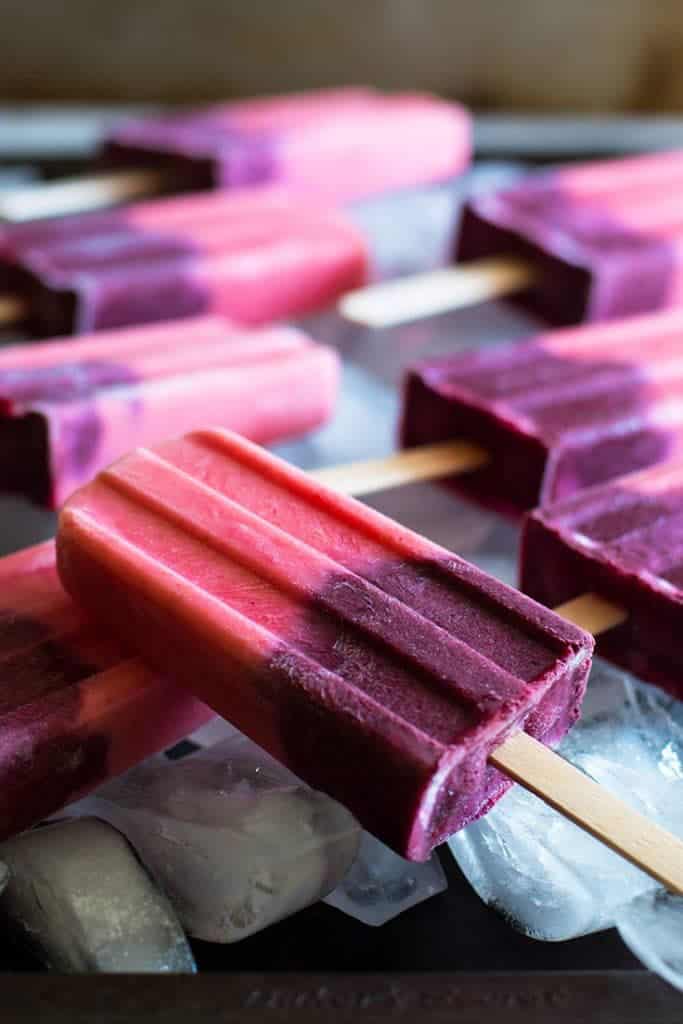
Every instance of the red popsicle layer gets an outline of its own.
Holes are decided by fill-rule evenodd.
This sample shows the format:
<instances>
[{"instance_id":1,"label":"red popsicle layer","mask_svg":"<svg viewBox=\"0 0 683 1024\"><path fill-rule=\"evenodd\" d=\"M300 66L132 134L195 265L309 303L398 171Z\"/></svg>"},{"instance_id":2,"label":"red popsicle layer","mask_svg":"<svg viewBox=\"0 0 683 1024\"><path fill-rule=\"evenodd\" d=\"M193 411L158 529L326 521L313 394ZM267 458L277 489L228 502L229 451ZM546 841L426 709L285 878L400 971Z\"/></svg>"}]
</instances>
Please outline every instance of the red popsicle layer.
<instances>
[{"instance_id":1,"label":"red popsicle layer","mask_svg":"<svg viewBox=\"0 0 683 1024\"><path fill-rule=\"evenodd\" d=\"M208 719L212 712L187 692L161 680L108 635L92 627L63 590L56 575L54 542L48 542L0 560L0 840L29 827L106 780L179 740Z\"/></svg>"}]
</instances>

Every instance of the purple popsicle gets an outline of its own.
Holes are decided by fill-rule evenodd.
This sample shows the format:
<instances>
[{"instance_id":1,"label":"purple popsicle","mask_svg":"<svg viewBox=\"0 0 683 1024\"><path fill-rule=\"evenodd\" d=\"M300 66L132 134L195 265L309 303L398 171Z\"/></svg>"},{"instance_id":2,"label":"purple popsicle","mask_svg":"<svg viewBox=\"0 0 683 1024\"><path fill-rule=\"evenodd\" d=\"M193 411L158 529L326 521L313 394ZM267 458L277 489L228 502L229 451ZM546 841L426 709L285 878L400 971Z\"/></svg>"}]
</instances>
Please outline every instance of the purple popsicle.
<instances>
[{"instance_id":1,"label":"purple popsicle","mask_svg":"<svg viewBox=\"0 0 683 1024\"><path fill-rule=\"evenodd\" d=\"M406 376L401 433L402 443L408 447L458 440L478 444L489 457L483 467L448 479L459 492L514 516L536 505L556 501L585 487L661 461L683 450L683 311L673 310L616 323L545 332L525 342L492 346L418 364Z\"/></svg>"}]
</instances>

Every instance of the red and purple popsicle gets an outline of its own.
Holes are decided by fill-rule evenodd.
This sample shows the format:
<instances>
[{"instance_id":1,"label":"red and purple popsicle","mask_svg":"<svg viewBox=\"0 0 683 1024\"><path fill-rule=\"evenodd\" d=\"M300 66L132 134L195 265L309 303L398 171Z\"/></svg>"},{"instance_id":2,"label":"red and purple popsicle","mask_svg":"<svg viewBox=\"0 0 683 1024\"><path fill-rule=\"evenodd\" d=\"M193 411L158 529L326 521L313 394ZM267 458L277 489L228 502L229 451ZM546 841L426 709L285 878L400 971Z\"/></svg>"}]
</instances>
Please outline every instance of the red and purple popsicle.
<instances>
[{"instance_id":1,"label":"red and purple popsicle","mask_svg":"<svg viewBox=\"0 0 683 1024\"><path fill-rule=\"evenodd\" d=\"M458 440L482 448L481 466L448 479L462 494L515 516L537 505L556 501L591 485L651 465L683 451L683 311L675 310L608 324L547 332L523 342L486 347L420 363L406 374L401 431L402 444L411 447Z\"/></svg>"},{"instance_id":2,"label":"red and purple popsicle","mask_svg":"<svg viewBox=\"0 0 683 1024\"><path fill-rule=\"evenodd\" d=\"M103 332L79 339L0 349L0 491L20 493L38 503L57 508L73 490L91 478L95 472L136 445L153 443L208 422L229 427L263 445L301 434L322 424L333 414L338 390L339 360L333 349L312 342L303 332L286 326L248 330L234 326L218 316L204 316L166 324Z\"/></svg>"},{"instance_id":3,"label":"red and purple popsicle","mask_svg":"<svg viewBox=\"0 0 683 1024\"><path fill-rule=\"evenodd\" d=\"M109 634L92 627L61 587L56 571L54 545L52 541L0 559L0 840L29 827L148 756L170 746L209 719L212 712L189 693L156 676Z\"/></svg>"},{"instance_id":4,"label":"red and purple popsicle","mask_svg":"<svg viewBox=\"0 0 683 1024\"><path fill-rule=\"evenodd\" d=\"M454 245L455 267L412 279L373 286L342 299L342 310L352 319L375 326L386 326L501 296L510 296L527 310L558 326L607 320L683 305L683 150L563 167L526 176L518 184L472 196L465 206Z\"/></svg>"},{"instance_id":5,"label":"red and purple popsicle","mask_svg":"<svg viewBox=\"0 0 683 1024\"><path fill-rule=\"evenodd\" d=\"M67 589L115 632L121 630L156 669L169 672L310 784L340 799L372 832L409 858L424 859L433 846L484 812L504 793L510 783L487 759L511 731L522 728L546 743L556 743L577 718L590 664L592 640L587 634L453 555L354 501L330 490L253 445L223 430L192 435L124 458L75 495L62 512L58 550L60 574Z\"/></svg>"},{"instance_id":6,"label":"red and purple popsicle","mask_svg":"<svg viewBox=\"0 0 683 1024\"><path fill-rule=\"evenodd\" d=\"M206 194L134 204L117 210L0 228L0 305L0 319L21 319L30 331L40 336L62 335L214 312L246 324L260 324L324 307L368 277L368 252L360 232L341 214L275 189Z\"/></svg>"},{"instance_id":7,"label":"red and purple popsicle","mask_svg":"<svg viewBox=\"0 0 683 1024\"><path fill-rule=\"evenodd\" d=\"M196 110L126 120L111 131L104 143L100 162L113 173L22 189L0 201L0 215L12 220L71 213L151 193L281 184L304 195L336 203L357 199L382 191L412 187L448 178L463 171L471 155L471 118L462 106L428 94L399 93L387 94L371 88L353 87L229 102Z\"/></svg>"},{"instance_id":8,"label":"red and purple popsicle","mask_svg":"<svg viewBox=\"0 0 683 1024\"><path fill-rule=\"evenodd\" d=\"M598 637L598 652L645 680L655 682L683 700L683 655L679 638L683 632L683 460L677 459L643 471L622 477L530 514L524 524L521 551L521 587L537 600L551 606L574 599L585 592L599 595L623 611L622 621Z\"/></svg>"}]
</instances>

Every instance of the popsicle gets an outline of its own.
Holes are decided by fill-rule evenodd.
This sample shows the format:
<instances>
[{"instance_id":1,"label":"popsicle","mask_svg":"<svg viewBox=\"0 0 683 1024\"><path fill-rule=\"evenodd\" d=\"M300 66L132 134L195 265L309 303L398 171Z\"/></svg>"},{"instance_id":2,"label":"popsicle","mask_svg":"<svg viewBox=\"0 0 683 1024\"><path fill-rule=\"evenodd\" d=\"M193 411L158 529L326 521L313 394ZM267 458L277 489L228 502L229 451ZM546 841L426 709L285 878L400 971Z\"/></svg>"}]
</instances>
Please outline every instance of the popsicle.
<instances>
[{"instance_id":1,"label":"popsicle","mask_svg":"<svg viewBox=\"0 0 683 1024\"><path fill-rule=\"evenodd\" d=\"M345 291L365 281L368 267L367 248L358 230L342 216L317 203L297 199L282 190L258 189L148 201L110 212L28 223L0 230L0 315L5 321L23 319L29 331L42 336L69 334L213 312L243 323L259 324L326 306Z\"/></svg>"},{"instance_id":2,"label":"popsicle","mask_svg":"<svg viewBox=\"0 0 683 1024\"><path fill-rule=\"evenodd\" d=\"M50 541L0 560L0 840L30 826L111 777L122 772L144 758L173 744L212 717L209 709L185 691L160 678L128 654L123 645L91 626L61 588L56 572L54 543Z\"/></svg>"},{"instance_id":3,"label":"popsicle","mask_svg":"<svg viewBox=\"0 0 683 1024\"><path fill-rule=\"evenodd\" d=\"M343 202L386 190L409 187L443 179L460 172L470 160L471 126L469 114L459 105L431 95L407 93L385 94L370 88L352 87L230 102L192 111L125 120L105 138L101 161L112 172L15 191L0 203L0 216L16 220L81 211L152 193L280 183L308 195L322 196L334 202Z\"/></svg>"},{"instance_id":4,"label":"popsicle","mask_svg":"<svg viewBox=\"0 0 683 1024\"><path fill-rule=\"evenodd\" d=\"M124 458L71 498L60 517L58 567L65 587L114 631L121 628L155 668L169 671L303 779L342 801L369 830L412 859L424 859L437 843L490 808L509 786L509 777L523 779L556 804L568 801L576 817L575 788L590 792L587 826L604 837L609 796L537 742L555 743L577 718L591 660L592 637L439 547L332 490L228 431L203 431ZM618 848L641 864L656 853L646 869L683 893L683 843L619 805L616 830L635 829ZM556 777L558 792L548 797L548 775Z\"/></svg>"},{"instance_id":5,"label":"popsicle","mask_svg":"<svg viewBox=\"0 0 683 1024\"><path fill-rule=\"evenodd\" d=\"M566 602L585 592L596 593L624 611L620 622L599 637L600 654L683 699L683 660L679 640L683 625L683 460L679 458L593 488L531 514L524 524L521 552L521 582L524 590L545 604Z\"/></svg>"},{"instance_id":6,"label":"popsicle","mask_svg":"<svg viewBox=\"0 0 683 1024\"><path fill-rule=\"evenodd\" d=\"M379 285L345 297L341 305L347 317L376 326L385 326L504 295L553 324L564 325L623 317L683 304L683 224L680 213L683 186L683 150L557 168L529 175L511 187L474 196L466 203L454 247L455 267L413 279Z\"/></svg>"},{"instance_id":7,"label":"popsicle","mask_svg":"<svg viewBox=\"0 0 683 1024\"><path fill-rule=\"evenodd\" d=\"M58 507L75 488L90 479L95 472L137 444L149 444L208 422L229 427L262 444L303 433L325 422L333 412L337 395L339 368L336 352L311 341L303 332L289 327L242 329L216 316L202 316L177 322L97 333L78 339L0 349L0 490L17 492L47 507Z\"/></svg>"},{"instance_id":8,"label":"popsicle","mask_svg":"<svg viewBox=\"0 0 683 1024\"><path fill-rule=\"evenodd\" d=\"M448 478L450 484L469 497L515 516L538 504L554 502L588 486L655 463L683 450L683 310L673 310L606 324L541 333L524 342L481 348L418 364L406 375L401 430L402 444L410 447L457 440L482 448L481 466Z\"/></svg>"}]
</instances>

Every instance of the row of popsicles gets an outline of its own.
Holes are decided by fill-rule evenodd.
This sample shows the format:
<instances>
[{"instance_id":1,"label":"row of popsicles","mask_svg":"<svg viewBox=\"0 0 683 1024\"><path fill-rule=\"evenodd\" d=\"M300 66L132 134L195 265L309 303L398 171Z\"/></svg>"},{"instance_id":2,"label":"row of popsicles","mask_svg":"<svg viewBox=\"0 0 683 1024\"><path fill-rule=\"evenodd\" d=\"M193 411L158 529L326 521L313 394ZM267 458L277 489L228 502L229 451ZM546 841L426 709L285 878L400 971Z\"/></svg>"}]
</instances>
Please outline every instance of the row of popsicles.
<instances>
[{"instance_id":1,"label":"row of popsicles","mask_svg":"<svg viewBox=\"0 0 683 1024\"><path fill-rule=\"evenodd\" d=\"M340 202L393 187L415 185L452 177L466 166L470 144L467 118L459 107L431 97L383 96L364 89L252 101L221 110L133 123L119 131L108 150L160 166L179 159L196 187L225 182L265 185L138 202L112 210L5 226L0 235L0 322L21 321L32 333L45 337L213 312L247 323L261 323L327 306L344 295L340 308L347 317L380 326L508 292L527 308L558 326L614 318L681 305L683 152L671 152L567 167L529 175L516 184L469 198L452 249L457 267L423 278L360 289L368 279L368 257L362 236L338 206ZM277 138L278 160L264 159ZM265 171L261 177L246 170L257 165Z\"/></svg>"},{"instance_id":2,"label":"row of popsicles","mask_svg":"<svg viewBox=\"0 0 683 1024\"><path fill-rule=\"evenodd\" d=\"M7 347L0 352L0 490L22 494L40 504L55 508L97 471L134 446L153 443L208 423L229 428L263 445L323 424L335 410L339 362L335 352L292 327L236 328L218 316L203 316L178 322L101 332L77 339ZM400 442L407 448L442 445L441 461L428 466L468 496L511 515L568 497L577 491L683 453L683 311L669 311L607 324L541 333L526 341L487 347L420 363L406 372ZM462 470L456 477L447 475L449 468Z\"/></svg>"},{"instance_id":3,"label":"row of popsicles","mask_svg":"<svg viewBox=\"0 0 683 1024\"><path fill-rule=\"evenodd\" d=\"M311 784L339 798L374 832L411 857L424 857L433 845L488 809L510 783L487 761L506 734L522 725L547 744L557 742L578 715L593 643L587 635L452 555L298 473L233 435L200 434L128 457L74 497L62 517L62 575L91 615L114 627L114 643L75 608L58 585L51 543L5 559L2 653L7 682L3 720L4 830L14 832L187 732L207 716L207 708L125 655L141 651L166 678L174 678L231 720ZM680 602L678 524L682 470L677 463L665 465L582 493L531 515L526 524L522 572L525 589L550 605L592 590L619 604L618 628L606 631L603 653L680 695L680 661L674 644ZM520 365L527 374L534 342L508 352L511 384ZM502 425L510 415L503 403L494 408ZM441 372L446 365L474 359L465 355L431 368ZM132 719L147 721L145 731L129 730Z\"/></svg>"},{"instance_id":4,"label":"row of popsicles","mask_svg":"<svg viewBox=\"0 0 683 1024\"><path fill-rule=\"evenodd\" d=\"M208 656L215 670L203 672L204 696L310 782L341 798L376 832L410 855L421 857L441 838L485 811L508 784L490 763L502 736L521 724L548 743L558 739L577 715L591 648L587 637L550 617L438 549L393 527L379 544L382 524L349 507L287 485L280 470L234 439L215 436L173 444L151 458L141 453L94 485L92 501L66 514L69 586L106 622L120 614L145 655L186 684ZM417 369L410 380L403 430L407 443L456 439L476 444L481 456L457 482L487 501L520 509L669 455L676 445L676 316L600 332L549 337L487 357L480 354ZM325 303L363 278L366 258L357 236L336 214L295 207L289 194L241 197L224 224L214 222L215 200L201 199L204 223L191 239L198 210L167 203L171 218L187 219L182 234L168 234L156 216L164 204L146 204L158 233L135 237L146 213L84 218L66 243L75 220L27 227L27 265L18 256L23 243L7 236L13 272L32 296L28 309L63 309L67 291L72 312L54 330L68 329L76 307L108 311L97 323L121 323L131 295L135 319L153 319L167 306L179 316L211 307L254 322ZM198 382L202 370L189 357L167 372L162 333L147 368L131 366L129 338L126 360L85 358L61 367L36 346L38 372L10 363L7 407L21 425L16 445L43 453L32 496L56 502L130 443L188 429L187 370ZM670 503L644 511L627 497L614 511L611 493L586 527L579 504L560 530L548 512L536 516L526 534L550 552L551 585L566 589L565 564L619 602L625 613L626 647L645 675L675 687L677 667L669 638L677 559L653 558L648 544L625 551L622 536L640 516L655 530L676 511L675 471L660 476ZM632 311L675 301L675 281L659 240L653 249L622 231L618 201L614 222L596 209L614 201L614 171L620 173L629 212L634 175L649 178L654 195L674 181L677 158L670 156L567 172L533 184L540 195L518 201L555 219L551 239L577 228L614 251L611 265L598 258L579 314L551 314L560 321ZM324 393L307 395L301 428L321 420L330 406L335 367L328 353L289 335L285 341L264 337L263 362L250 381L259 381L276 347L302 349L323 368ZM226 421L262 441L287 431L288 403L270 421L271 401L250 410L252 429ZM209 357L200 353L206 379L226 370L225 326L213 322ZM102 687L84 687L86 714L74 717L77 745L95 719ZM104 709L130 721L129 687L119 682ZM203 420L215 420L210 402L226 417L226 376L205 399ZM79 634L70 607L57 627L60 638ZM533 256L532 293L543 297L542 261ZM167 378L148 403L138 391L152 378ZM223 658L198 646L211 626ZM256 484L255 512L243 480L261 476L274 486ZM558 290L561 301L580 294L578 276ZM28 615L28 643L16 655L18 665L34 646L33 617ZM227 666L235 667L240 693L225 693ZM42 682L28 699L16 696L14 710L34 708ZM654 360L643 359L641 330L653 338ZM272 247L266 226L281 213L282 227ZM230 289L250 312L219 304ZM63 289L59 302L39 282L41 274ZM662 628L648 629L653 608L662 604ZM119 608L101 609L102 594L120 596ZM172 299L192 293L201 297L178 310ZM135 511L155 524L136 533ZM630 344L631 357L615 359L615 345ZM602 542L604 529L616 530L614 550ZM646 585L633 588L639 565L645 564ZM104 354L102 335L91 344L90 357ZM52 463L65 466L63 483L55 484ZM585 554L601 546L609 549L602 562ZM84 291L64 287L69 269ZM263 288L277 299L264 313ZM629 271L647 298L640 305ZM243 400L248 378L233 381ZM573 200L591 202L584 218ZM162 640L177 633L180 651ZM394 772L400 783L386 802ZM301 501L292 522L293 491ZM254 253L265 232L267 251ZM532 374L536 393L524 391ZM375 781L362 791L365 772ZM566 236L558 251L567 260Z\"/></svg>"}]
</instances>

